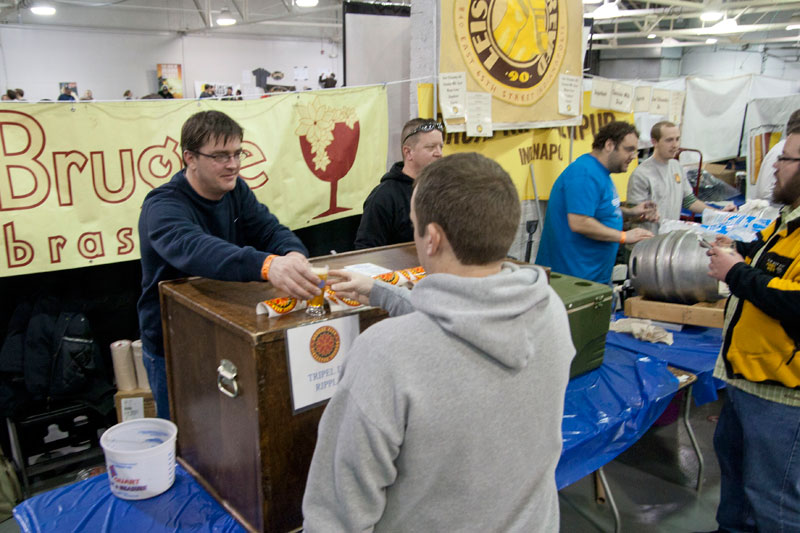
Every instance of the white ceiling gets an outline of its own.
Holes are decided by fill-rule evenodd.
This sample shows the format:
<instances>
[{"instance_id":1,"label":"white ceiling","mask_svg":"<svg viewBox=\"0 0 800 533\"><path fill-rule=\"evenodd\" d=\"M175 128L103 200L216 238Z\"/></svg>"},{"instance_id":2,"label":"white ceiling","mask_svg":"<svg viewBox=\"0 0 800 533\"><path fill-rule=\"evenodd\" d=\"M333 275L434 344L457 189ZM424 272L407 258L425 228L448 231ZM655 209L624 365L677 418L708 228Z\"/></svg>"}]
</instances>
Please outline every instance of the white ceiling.
<instances>
[{"instance_id":1,"label":"white ceiling","mask_svg":"<svg viewBox=\"0 0 800 533\"><path fill-rule=\"evenodd\" d=\"M293 0L45 0L58 9L56 15L47 17L33 15L28 8L39 0L0 0L0 22L12 26L33 26L190 34L211 34L218 36L323 39L341 43L342 31L342 0L319 0L318 6L313 8L296 7ZM793 22L800 24L800 0L647 0L605 0L607 4L615 3L621 13L610 19L591 19L594 11L604 0L584 0L585 24L592 24L592 48L661 47L665 38L675 39L676 46L708 46L705 41L711 37L718 39L716 46L737 47L765 44L774 49L797 49L800 42L800 30L787 31L786 26ZM724 12L726 18L735 19L738 27L734 33L722 33L710 29L714 23L700 21L700 14L712 8ZM214 22L223 8L228 9L239 22L234 26L220 27ZM410 4L412 0L385 0L377 3Z\"/></svg>"}]
</instances>

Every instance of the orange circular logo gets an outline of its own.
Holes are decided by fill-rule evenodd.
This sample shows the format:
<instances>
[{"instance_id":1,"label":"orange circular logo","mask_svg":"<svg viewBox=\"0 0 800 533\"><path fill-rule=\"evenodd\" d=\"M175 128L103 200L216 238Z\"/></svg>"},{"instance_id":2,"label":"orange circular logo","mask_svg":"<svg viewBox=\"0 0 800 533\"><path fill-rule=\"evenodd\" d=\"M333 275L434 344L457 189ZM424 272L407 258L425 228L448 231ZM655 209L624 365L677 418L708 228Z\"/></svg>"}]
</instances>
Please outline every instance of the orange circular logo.
<instances>
[{"instance_id":1,"label":"orange circular logo","mask_svg":"<svg viewBox=\"0 0 800 533\"><path fill-rule=\"evenodd\" d=\"M287 297L282 297L270 300L266 302L268 306L278 313L281 314L287 313L293 310L297 304L297 300L293 298Z\"/></svg>"},{"instance_id":2,"label":"orange circular logo","mask_svg":"<svg viewBox=\"0 0 800 533\"><path fill-rule=\"evenodd\" d=\"M338 331L332 327L328 326L323 326L318 329L312 334L309 347L312 357L317 361L321 363L326 363L331 361L338 353L341 344L341 340Z\"/></svg>"},{"instance_id":3,"label":"orange circular logo","mask_svg":"<svg viewBox=\"0 0 800 533\"><path fill-rule=\"evenodd\" d=\"M399 282L399 276L397 272L388 272L383 274L378 275L377 278L382 280L390 284L395 285Z\"/></svg>"}]
</instances>

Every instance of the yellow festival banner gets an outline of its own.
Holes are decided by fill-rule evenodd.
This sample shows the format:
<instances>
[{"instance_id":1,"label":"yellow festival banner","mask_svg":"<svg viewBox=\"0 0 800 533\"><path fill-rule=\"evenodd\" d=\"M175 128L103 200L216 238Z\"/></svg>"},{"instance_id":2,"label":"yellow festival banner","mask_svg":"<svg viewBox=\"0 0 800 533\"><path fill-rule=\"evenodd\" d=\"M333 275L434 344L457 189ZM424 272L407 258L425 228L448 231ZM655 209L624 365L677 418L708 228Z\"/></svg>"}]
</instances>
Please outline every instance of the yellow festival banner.
<instances>
[{"instance_id":1,"label":"yellow festival banner","mask_svg":"<svg viewBox=\"0 0 800 533\"><path fill-rule=\"evenodd\" d=\"M492 94L492 119L496 129L512 129L516 123L541 123L574 119L573 115L560 115L558 97L561 74L582 78L582 4L580 0L441 0L440 73L467 72L466 91Z\"/></svg>"},{"instance_id":2,"label":"yellow festival banner","mask_svg":"<svg viewBox=\"0 0 800 533\"><path fill-rule=\"evenodd\" d=\"M165 183L183 167L179 133L185 120L196 112L215 109L226 113L244 127L243 149L246 153L240 172L258 198L286 225L295 229L361 213L363 202L378 177L384 173L388 139L386 89L380 86L271 96L267 99L244 101L188 100L157 100L97 103L8 104L0 107L0 249L0 277L111 263L139 259L138 219L143 198L152 189Z\"/></svg>"},{"instance_id":3,"label":"yellow festival banner","mask_svg":"<svg viewBox=\"0 0 800 533\"><path fill-rule=\"evenodd\" d=\"M517 187L521 199L526 200L534 199L534 192L530 182L530 167L532 163L539 200L547 200L554 182L571 161L584 154L590 152L595 133L607 123L617 120L633 123L633 114L591 108L591 92L583 93L583 113L580 126L524 130L496 131L492 137L469 137L464 133L449 133L445 135L444 155L473 151L495 160L509 173ZM419 84L418 89L418 104L421 117L430 118L431 102L433 93L431 84ZM626 199L627 181L637 165L634 160L626 173L611 175L622 201ZM570 161L570 139L573 135L572 158Z\"/></svg>"}]
</instances>

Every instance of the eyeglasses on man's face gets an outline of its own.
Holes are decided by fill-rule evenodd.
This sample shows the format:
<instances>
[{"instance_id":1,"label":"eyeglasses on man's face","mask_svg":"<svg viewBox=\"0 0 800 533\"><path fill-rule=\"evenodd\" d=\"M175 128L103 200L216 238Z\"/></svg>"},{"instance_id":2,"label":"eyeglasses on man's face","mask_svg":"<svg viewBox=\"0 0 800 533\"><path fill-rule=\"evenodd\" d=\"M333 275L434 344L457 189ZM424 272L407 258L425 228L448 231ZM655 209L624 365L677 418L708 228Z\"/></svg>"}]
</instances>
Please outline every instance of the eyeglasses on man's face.
<instances>
[{"instance_id":1,"label":"eyeglasses on man's face","mask_svg":"<svg viewBox=\"0 0 800 533\"><path fill-rule=\"evenodd\" d=\"M795 162L800 161L800 158L797 158L785 156L782 155L777 158L777 161L781 163L790 162Z\"/></svg>"},{"instance_id":2,"label":"eyeglasses on man's face","mask_svg":"<svg viewBox=\"0 0 800 533\"><path fill-rule=\"evenodd\" d=\"M430 121L421 124L415 128L408 134L404 138L401 144L405 144L406 141L411 137L419 133L425 133L437 130L443 133L444 132L444 128L442 124L434 121Z\"/></svg>"},{"instance_id":3,"label":"eyeglasses on man's face","mask_svg":"<svg viewBox=\"0 0 800 533\"><path fill-rule=\"evenodd\" d=\"M243 160L247 154L242 150L238 150L232 153L218 152L219 153L209 154L203 153L196 150L191 150L193 153L212 159L219 164L224 164L232 159L236 162Z\"/></svg>"}]
</instances>

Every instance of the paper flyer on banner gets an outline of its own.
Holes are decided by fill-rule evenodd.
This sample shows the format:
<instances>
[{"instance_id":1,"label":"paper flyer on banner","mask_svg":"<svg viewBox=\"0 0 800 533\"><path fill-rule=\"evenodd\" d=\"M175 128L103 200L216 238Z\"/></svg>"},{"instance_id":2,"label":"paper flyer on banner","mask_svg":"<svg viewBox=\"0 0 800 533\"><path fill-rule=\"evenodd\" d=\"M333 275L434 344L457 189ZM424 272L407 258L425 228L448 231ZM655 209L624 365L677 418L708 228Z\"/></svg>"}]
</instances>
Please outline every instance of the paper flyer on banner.
<instances>
[{"instance_id":1,"label":"paper flyer on banner","mask_svg":"<svg viewBox=\"0 0 800 533\"><path fill-rule=\"evenodd\" d=\"M565 74L559 75L558 98L558 109L560 114L576 116L580 113L580 99L582 95L582 77Z\"/></svg>"},{"instance_id":2,"label":"paper flyer on banner","mask_svg":"<svg viewBox=\"0 0 800 533\"><path fill-rule=\"evenodd\" d=\"M292 394L293 409L296 412L329 399L336 390L342 369L352 344L359 333L359 321L358 314L314 323L286 330L286 344Z\"/></svg>"},{"instance_id":3,"label":"paper flyer on banner","mask_svg":"<svg viewBox=\"0 0 800 533\"><path fill-rule=\"evenodd\" d=\"M633 101L633 86L624 83L614 82L611 89L611 94L610 109L616 111L628 113L632 111Z\"/></svg>"},{"instance_id":4,"label":"paper flyer on banner","mask_svg":"<svg viewBox=\"0 0 800 533\"><path fill-rule=\"evenodd\" d=\"M650 112L651 114L668 116L670 112L671 98L672 91L664 89L653 89L651 97Z\"/></svg>"},{"instance_id":5,"label":"paper flyer on banner","mask_svg":"<svg viewBox=\"0 0 800 533\"><path fill-rule=\"evenodd\" d=\"M681 91L672 91L670 103L669 120L679 125L682 121L685 92Z\"/></svg>"},{"instance_id":6,"label":"paper flyer on banner","mask_svg":"<svg viewBox=\"0 0 800 533\"><path fill-rule=\"evenodd\" d=\"M445 119L464 118L466 114L466 72L439 73L439 102L442 114Z\"/></svg>"},{"instance_id":7,"label":"paper flyer on banner","mask_svg":"<svg viewBox=\"0 0 800 533\"><path fill-rule=\"evenodd\" d=\"M609 80L594 78L592 82L591 101L591 106L597 109L610 109L611 99L611 91L613 83Z\"/></svg>"},{"instance_id":8,"label":"paper flyer on banner","mask_svg":"<svg viewBox=\"0 0 800 533\"><path fill-rule=\"evenodd\" d=\"M492 120L492 97L489 93L468 92L466 96L467 109L466 118L466 128L467 136L474 137L492 137L493 133Z\"/></svg>"},{"instance_id":9,"label":"paper flyer on banner","mask_svg":"<svg viewBox=\"0 0 800 533\"><path fill-rule=\"evenodd\" d=\"M634 88L634 95L633 112L647 112L650 108L650 104L652 88L651 86L639 86Z\"/></svg>"}]
</instances>

